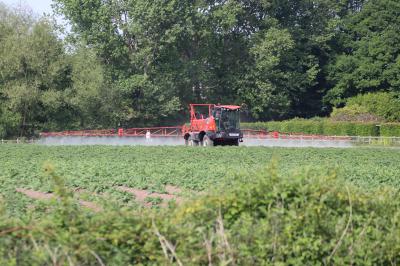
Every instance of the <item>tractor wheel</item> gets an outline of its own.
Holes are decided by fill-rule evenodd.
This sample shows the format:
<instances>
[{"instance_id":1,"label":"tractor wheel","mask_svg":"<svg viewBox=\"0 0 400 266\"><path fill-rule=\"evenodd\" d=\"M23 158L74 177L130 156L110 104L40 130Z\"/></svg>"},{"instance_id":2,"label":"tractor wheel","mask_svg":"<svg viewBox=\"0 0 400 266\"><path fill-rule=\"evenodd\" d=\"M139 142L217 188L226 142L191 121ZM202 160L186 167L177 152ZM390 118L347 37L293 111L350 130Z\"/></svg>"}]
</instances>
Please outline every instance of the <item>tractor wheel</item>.
<instances>
[{"instance_id":1,"label":"tractor wheel","mask_svg":"<svg viewBox=\"0 0 400 266\"><path fill-rule=\"evenodd\" d=\"M189 146L198 146L198 142L192 139L190 139L189 142Z\"/></svg>"},{"instance_id":2,"label":"tractor wheel","mask_svg":"<svg viewBox=\"0 0 400 266\"><path fill-rule=\"evenodd\" d=\"M214 146L214 144L212 140L206 135L205 135L203 139L203 143L202 141L204 147L210 146Z\"/></svg>"}]
</instances>

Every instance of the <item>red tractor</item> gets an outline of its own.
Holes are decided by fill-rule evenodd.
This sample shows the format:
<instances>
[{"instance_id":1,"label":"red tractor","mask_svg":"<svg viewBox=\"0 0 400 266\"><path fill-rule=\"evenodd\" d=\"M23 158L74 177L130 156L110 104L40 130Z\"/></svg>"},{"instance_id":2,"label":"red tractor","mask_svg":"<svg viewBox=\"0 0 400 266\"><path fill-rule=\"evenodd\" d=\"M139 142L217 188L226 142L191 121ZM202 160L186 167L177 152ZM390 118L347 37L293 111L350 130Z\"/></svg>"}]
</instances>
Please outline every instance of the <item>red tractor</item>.
<instances>
[{"instance_id":1,"label":"red tractor","mask_svg":"<svg viewBox=\"0 0 400 266\"><path fill-rule=\"evenodd\" d=\"M184 126L183 133L186 145L193 146L210 146L225 145L238 146L240 141L242 143L243 135L240 129L240 106L228 105L202 104L190 104L190 126Z\"/></svg>"}]
</instances>

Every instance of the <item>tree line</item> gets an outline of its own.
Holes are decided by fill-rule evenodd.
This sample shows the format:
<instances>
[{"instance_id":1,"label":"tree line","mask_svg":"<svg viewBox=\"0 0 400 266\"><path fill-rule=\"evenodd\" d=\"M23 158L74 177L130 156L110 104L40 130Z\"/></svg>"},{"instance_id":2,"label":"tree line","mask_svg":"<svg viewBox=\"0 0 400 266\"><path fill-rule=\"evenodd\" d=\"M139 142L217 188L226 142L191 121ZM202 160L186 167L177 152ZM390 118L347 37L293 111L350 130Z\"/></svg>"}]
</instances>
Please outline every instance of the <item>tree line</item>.
<instances>
[{"instance_id":1,"label":"tree line","mask_svg":"<svg viewBox=\"0 0 400 266\"><path fill-rule=\"evenodd\" d=\"M43 130L53 130L141 126L148 125L174 125L185 121L188 103L226 103L243 105L251 120L281 120L296 117L306 118L329 115L334 107L344 107L348 98L367 93L386 92L397 95L400 90L400 2L393 0L278 0L53 0L54 13L66 17L72 29L64 39L60 38L59 29L49 17L38 17L0 5L0 136L32 135Z\"/></svg>"}]
</instances>

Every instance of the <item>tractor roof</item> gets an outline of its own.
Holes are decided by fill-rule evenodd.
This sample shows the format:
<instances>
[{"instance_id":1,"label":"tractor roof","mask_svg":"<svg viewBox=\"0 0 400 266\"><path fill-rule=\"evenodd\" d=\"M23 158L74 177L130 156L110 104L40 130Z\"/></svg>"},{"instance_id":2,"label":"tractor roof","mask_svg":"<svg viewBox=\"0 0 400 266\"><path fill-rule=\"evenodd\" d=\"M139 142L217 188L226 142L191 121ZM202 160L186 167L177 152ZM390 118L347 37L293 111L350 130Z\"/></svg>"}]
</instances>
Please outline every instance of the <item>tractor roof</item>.
<instances>
[{"instance_id":1,"label":"tractor roof","mask_svg":"<svg viewBox=\"0 0 400 266\"><path fill-rule=\"evenodd\" d=\"M220 105L216 107L219 107L231 110L237 110L241 108L240 106L232 105Z\"/></svg>"}]
</instances>

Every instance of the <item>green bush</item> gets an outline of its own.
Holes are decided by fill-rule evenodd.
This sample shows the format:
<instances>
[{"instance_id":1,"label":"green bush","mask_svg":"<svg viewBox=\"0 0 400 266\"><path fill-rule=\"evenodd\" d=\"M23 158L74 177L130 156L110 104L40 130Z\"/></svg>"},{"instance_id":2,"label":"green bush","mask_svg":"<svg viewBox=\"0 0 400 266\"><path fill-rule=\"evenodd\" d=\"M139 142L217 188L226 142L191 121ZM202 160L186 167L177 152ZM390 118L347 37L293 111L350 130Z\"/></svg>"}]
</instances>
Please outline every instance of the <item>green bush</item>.
<instances>
[{"instance_id":1,"label":"green bush","mask_svg":"<svg viewBox=\"0 0 400 266\"><path fill-rule=\"evenodd\" d=\"M337 122L332 122L327 120L324 124L323 129L323 134L326 135L330 135L343 136L347 135L349 134L347 133L352 131L352 125L351 123Z\"/></svg>"},{"instance_id":2,"label":"green bush","mask_svg":"<svg viewBox=\"0 0 400 266\"><path fill-rule=\"evenodd\" d=\"M315 120L298 119L294 119L292 120L284 121L283 123L285 126L283 132L294 133L303 132L306 134L321 134L322 130L322 125L321 121Z\"/></svg>"},{"instance_id":3,"label":"green bush","mask_svg":"<svg viewBox=\"0 0 400 266\"><path fill-rule=\"evenodd\" d=\"M287 133L293 133L316 134L323 134L323 120L313 119L311 120L301 119L297 119L282 121L280 122L276 121L266 122L246 123L242 123L242 128L251 129L262 130L275 131Z\"/></svg>"},{"instance_id":4,"label":"green bush","mask_svg":"<svg viewBox=\"0 0 400 266\"><path fill-rule=\"evenodd\" d=\"M355 130L355 135L352 136L380 136L380 128L374 123L356 123L354 124Z\"/></svg>"},{"instance_id":5,"label":"green bush","mask_svg":"<svg viewBox=\"0 0 400 266\"><path fill-rule=\"evenodd\" d=\"M380 134L381 136L390 137L400 137L400 123L385 123L380 126Z\"/></svg>"},{"instance_id":6,"label":"green bush","mask_svg":"<svg viewBox=\"0 0 400 266\"><path fill-rule=\"evenodd\" d=\"M304 119L295 119L279 122L272 122L242 123L242 128L254 129L261 130L276 131L284 133L310 134L321 135L344 136L379 136L379 129L375 123L347 122L332 121L328 119L312 119L308 120Z\"/></svg>"},{"instance_id":7,"label":"green bush","mask_svg":"<svg viewBox=\"0 0 400 266\"><path fill-rule=\"evenodd\" d=\"M275 131L282 132L283 128L283 123L275 121L270 121L272 122L262 123L263 122L257 123L256 129L265 130L265 128L268 128L269 131Z\"/></svg>"},{"instance_id":8,"label":"green bush","mask_svg":"<svg viewBox=\"0 0 400 266\"><path fill-rule=\"evenodd\" d=\"M6 109L2 109L2 106L0 106L0 138L4 138L15 137L16 135L19 131L19 125L21 120L18 114L13 113Z\"/></svg>"},{"instance_id":9,"label":"green bush","mask_svg":"<svg viewBox=\"0 0 400 266\"><path fill-rule=\"evenodd\" d=\"M0 126L0 138L2 138L6 137L6 132L5 128L1 125Z\"/></svg>"},{"instance_id":10,"label":"green bush","mask_svg":"<svg viewBox=\"0 0 400 266\"><path fill-rule=\"evenodd\" d=\"M302 119L298 118L278 122L274 121L270 122L242 123L242 128L275 131L286 133L313 134L320 135L347 136L400 136L400 123L380 123L383 121L400 121L400 98L397 93L380 92L378 93L369 93L361 95L348 99L347 104L344 108L334 109L329 119L327 118ZM376 126L381 124L381 127Z\"/></svg>"},{"instance_id":11,"label":"green bush","mask_svg":"<svg viewBox=\"0 0 400 266\"><path fill-rule=\"evenodd\" d=\"M345 106L350 107L358 106L368 111L369 113L382 118L388 121L393 122L400 121L400 96L398 93L390 92L378 92L374 93L361 94L357 96L348 99Z\"/></svg>"},{"instance_id":12,"label":"green bush","mask_svg":"<svg viewBox=\"0 0 400 266\"><path fill-rule=\"evenodd\" d=\"M365 191L345 183L337 178L334 173L309 171L292 176L278 176L276 169L272 167L258 172L237 174L236 180L212 193L182 204L164 209L134 213L123 210L106 210L96 214L81 210L59 179L55 177L56 189L59 199L44 207L48 214L39 219L32 215L23 220L13 219L0 212L0 265L7 265L187 265L323 265L394 265L400 258L400 194L395 190L387 188L370 191Z\"/></svg>"},{"instance_id":13,"label":"green bush","mask_svg":"<svg viewBox=\"0 0 400 266\"><path fill-rule=\"evenodd\" d=\"M359 122L379 122L384 120L383 118L373 114L369 113L369 111L365 106L361 106L357 104L352 104L354 105L349 105L342 108L334 108L330 116L330 119L334 121L338 121Z\"/></svg>"},{"instance_id":14,"label":"green bush","mask_svg":"<svg viewBox=\"0 0 400 266\"><path fill-rule=\"evenodd\" d=\"M373 123L366 123L344 122L335 122L327 120L326 120L324 124L324 129L323 134L326 135L349 136L379 136L379 128Z\"/></svg>"}]
</instances>

